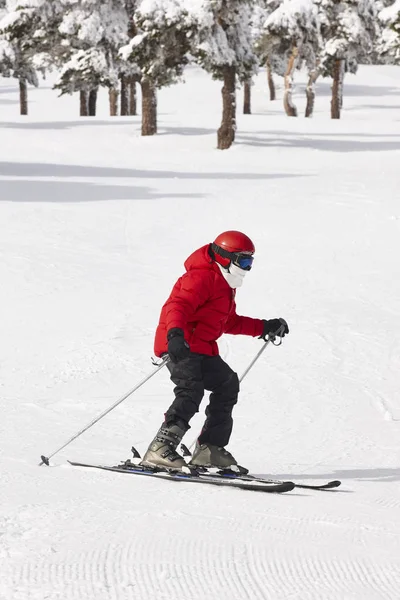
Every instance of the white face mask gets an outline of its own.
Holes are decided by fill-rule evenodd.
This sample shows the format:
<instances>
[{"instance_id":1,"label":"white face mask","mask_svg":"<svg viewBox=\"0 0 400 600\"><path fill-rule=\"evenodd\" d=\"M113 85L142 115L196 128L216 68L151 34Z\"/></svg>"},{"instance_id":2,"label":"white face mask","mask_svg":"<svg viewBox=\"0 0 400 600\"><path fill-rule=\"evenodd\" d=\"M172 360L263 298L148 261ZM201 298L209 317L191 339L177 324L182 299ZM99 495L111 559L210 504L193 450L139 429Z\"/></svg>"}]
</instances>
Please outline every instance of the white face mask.
<instances>
[{"instance_id":1,"label":"white face mask","mask_svg":"<svg viewBox=\"0 0 400 600\"><path fill-rule=\"evenodd\" d=\"M246 271L233 264L230 265L229 269L224 268L218 263L217 263L220 269L223 276L231 288L235 289L242 286L243 282L245 276L248 271Z\"/></svg>"}]
</instances>

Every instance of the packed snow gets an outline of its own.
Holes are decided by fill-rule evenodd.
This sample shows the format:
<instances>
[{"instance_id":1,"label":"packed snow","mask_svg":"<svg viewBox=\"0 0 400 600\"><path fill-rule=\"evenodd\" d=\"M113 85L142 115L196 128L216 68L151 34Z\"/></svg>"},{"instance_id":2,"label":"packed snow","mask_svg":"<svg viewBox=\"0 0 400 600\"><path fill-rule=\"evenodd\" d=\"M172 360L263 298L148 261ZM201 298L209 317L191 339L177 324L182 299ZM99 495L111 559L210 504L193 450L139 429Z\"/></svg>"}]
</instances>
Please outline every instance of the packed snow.
<instances>
[{"instance_id":1,"label":"packed snow","mask_svg":"<svg viewBox=\"0 0 400 600\"><path fill-rule=\"evenodd\" d=\"M330 82L318 81L314 119L284 117L281 99L270 104L263 71L253 85L253 115L238 115L237 139L230 151L216 151L216 131L221 118L220 84L198 68L188 69L185 82L159 93L159 136L140 138L140 117L108 118L106 92L101 93L98 118L78 118L79 97L57 96L50 79L30 91L30 117L18 117L18 82L0 79L0 299L0 440L0 600L296 600L398 600L400 583L400 283L399 272L400 236L399 179L400 140L400 73L397 67L361 67L357 76L345 78L342 120L329 120ZM334 492L294 491L280 496L191 485L75 468L66 459L113 464L129 457L132 443L144 452L172 398L172 388L166 369L53 459L51 467L38 467L41 454L50 454L151 372L152 343L160 309L189 254L227 228L244 230L256 243L256 261L237 297L238 313L263 318L283 316L292 330L280 348L269 347L244 380L229 450L254 473L302 482L342 479L342 487ZM259 339L225 336L220 343L221 355L241 374L260 348ZM306 75L298 77L295 102L302 113ZM190 446L203 421L199 413L184 441Z\"/></svg>"}]
</instances>

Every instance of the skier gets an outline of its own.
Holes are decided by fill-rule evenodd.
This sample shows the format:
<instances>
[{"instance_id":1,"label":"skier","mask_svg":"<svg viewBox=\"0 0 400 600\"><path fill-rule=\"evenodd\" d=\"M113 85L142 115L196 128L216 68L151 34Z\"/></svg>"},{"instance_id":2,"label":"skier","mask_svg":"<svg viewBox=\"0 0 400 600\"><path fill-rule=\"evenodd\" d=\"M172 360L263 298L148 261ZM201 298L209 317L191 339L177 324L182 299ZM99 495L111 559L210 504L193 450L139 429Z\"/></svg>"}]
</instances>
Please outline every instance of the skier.
<instances>
[{"instance_id":1,"label":"skier","mask_svg":"<svg viewBox=\"0 0 400 600\"><path fill-rule=\"evenodd\" d=\"M238 464L226 447L230 438L233 424L232 412L238 398L239 388L238 376L219 355L217 340L223 333L249 335L265 341L268 335L280 333L281 337L290 332L285 319L277 318L262 320L237 315L235 301L236 289L242 285L245 276L252 267L255 249L254 244L248 236L238 231L227 231L217 236L214 242L197 249L185 262L186 273L178 279L162 309L155 337L155 355L160 357L168 353L170 360L167 365L174 385L175 398L164 416L164 421L141 461L143 465L180 469L187 464L176 449L189 427L189 422L198 410L205 390L211 392L206 412L206 419L196 444L190 465L197 466L227 468Z\"/></svg>"}]
</instances>

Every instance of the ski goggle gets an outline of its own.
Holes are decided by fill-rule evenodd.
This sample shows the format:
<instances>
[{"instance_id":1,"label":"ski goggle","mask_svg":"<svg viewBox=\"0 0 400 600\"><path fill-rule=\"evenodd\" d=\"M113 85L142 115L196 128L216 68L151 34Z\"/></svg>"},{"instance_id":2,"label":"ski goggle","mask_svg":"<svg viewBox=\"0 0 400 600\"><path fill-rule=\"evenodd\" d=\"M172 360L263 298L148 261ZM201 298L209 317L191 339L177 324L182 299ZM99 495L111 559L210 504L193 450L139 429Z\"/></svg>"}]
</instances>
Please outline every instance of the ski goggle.
<instances>
[{"instance_id":1,"label":"ski goggle","mask_svg":"<svg viewBox=\"0 0 400 600\"><path fill-rule=\"evenodd\" d=\"M237 266L243 270L251 270L254 259L252 255L240 253L235 253L233 254L232 255L232 263Z\"/></svg>"},{"instance_id":2,"label":"ski goggle","mask_svg":"<svg viewBox=\"0 0 400 600\"><path fill-rule=\"evenodd\" d=\"M244 252L230 252L220 247L213 243L211 247L213 251L220 256L224 258L229 259L231 263L242 269L247 271L251 270L254 259L254 257L252 254Z\"/></svg>"}]
</instances>

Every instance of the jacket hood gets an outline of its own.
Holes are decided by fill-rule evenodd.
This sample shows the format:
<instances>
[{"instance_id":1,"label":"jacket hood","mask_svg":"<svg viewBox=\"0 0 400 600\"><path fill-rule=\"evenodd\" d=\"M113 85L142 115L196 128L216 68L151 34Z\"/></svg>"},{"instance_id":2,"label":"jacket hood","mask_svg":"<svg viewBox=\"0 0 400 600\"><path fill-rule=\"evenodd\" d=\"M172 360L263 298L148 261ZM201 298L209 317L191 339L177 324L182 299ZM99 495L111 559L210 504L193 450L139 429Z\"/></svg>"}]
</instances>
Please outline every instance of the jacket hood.
<instances>
[{"instance_id":1,"label":"jacket hood","mask_svg":"<svg viewBox=\"0 0 400 600\"><path fill-rule=\"evenodd\" d=\"M186 271L190 271L194 269L208 269L213 270L219 272L218 266L212 258L209 252L210 244L208 244L193 252L187 259L184 264Z\"/></svg>"}]
</instances>

